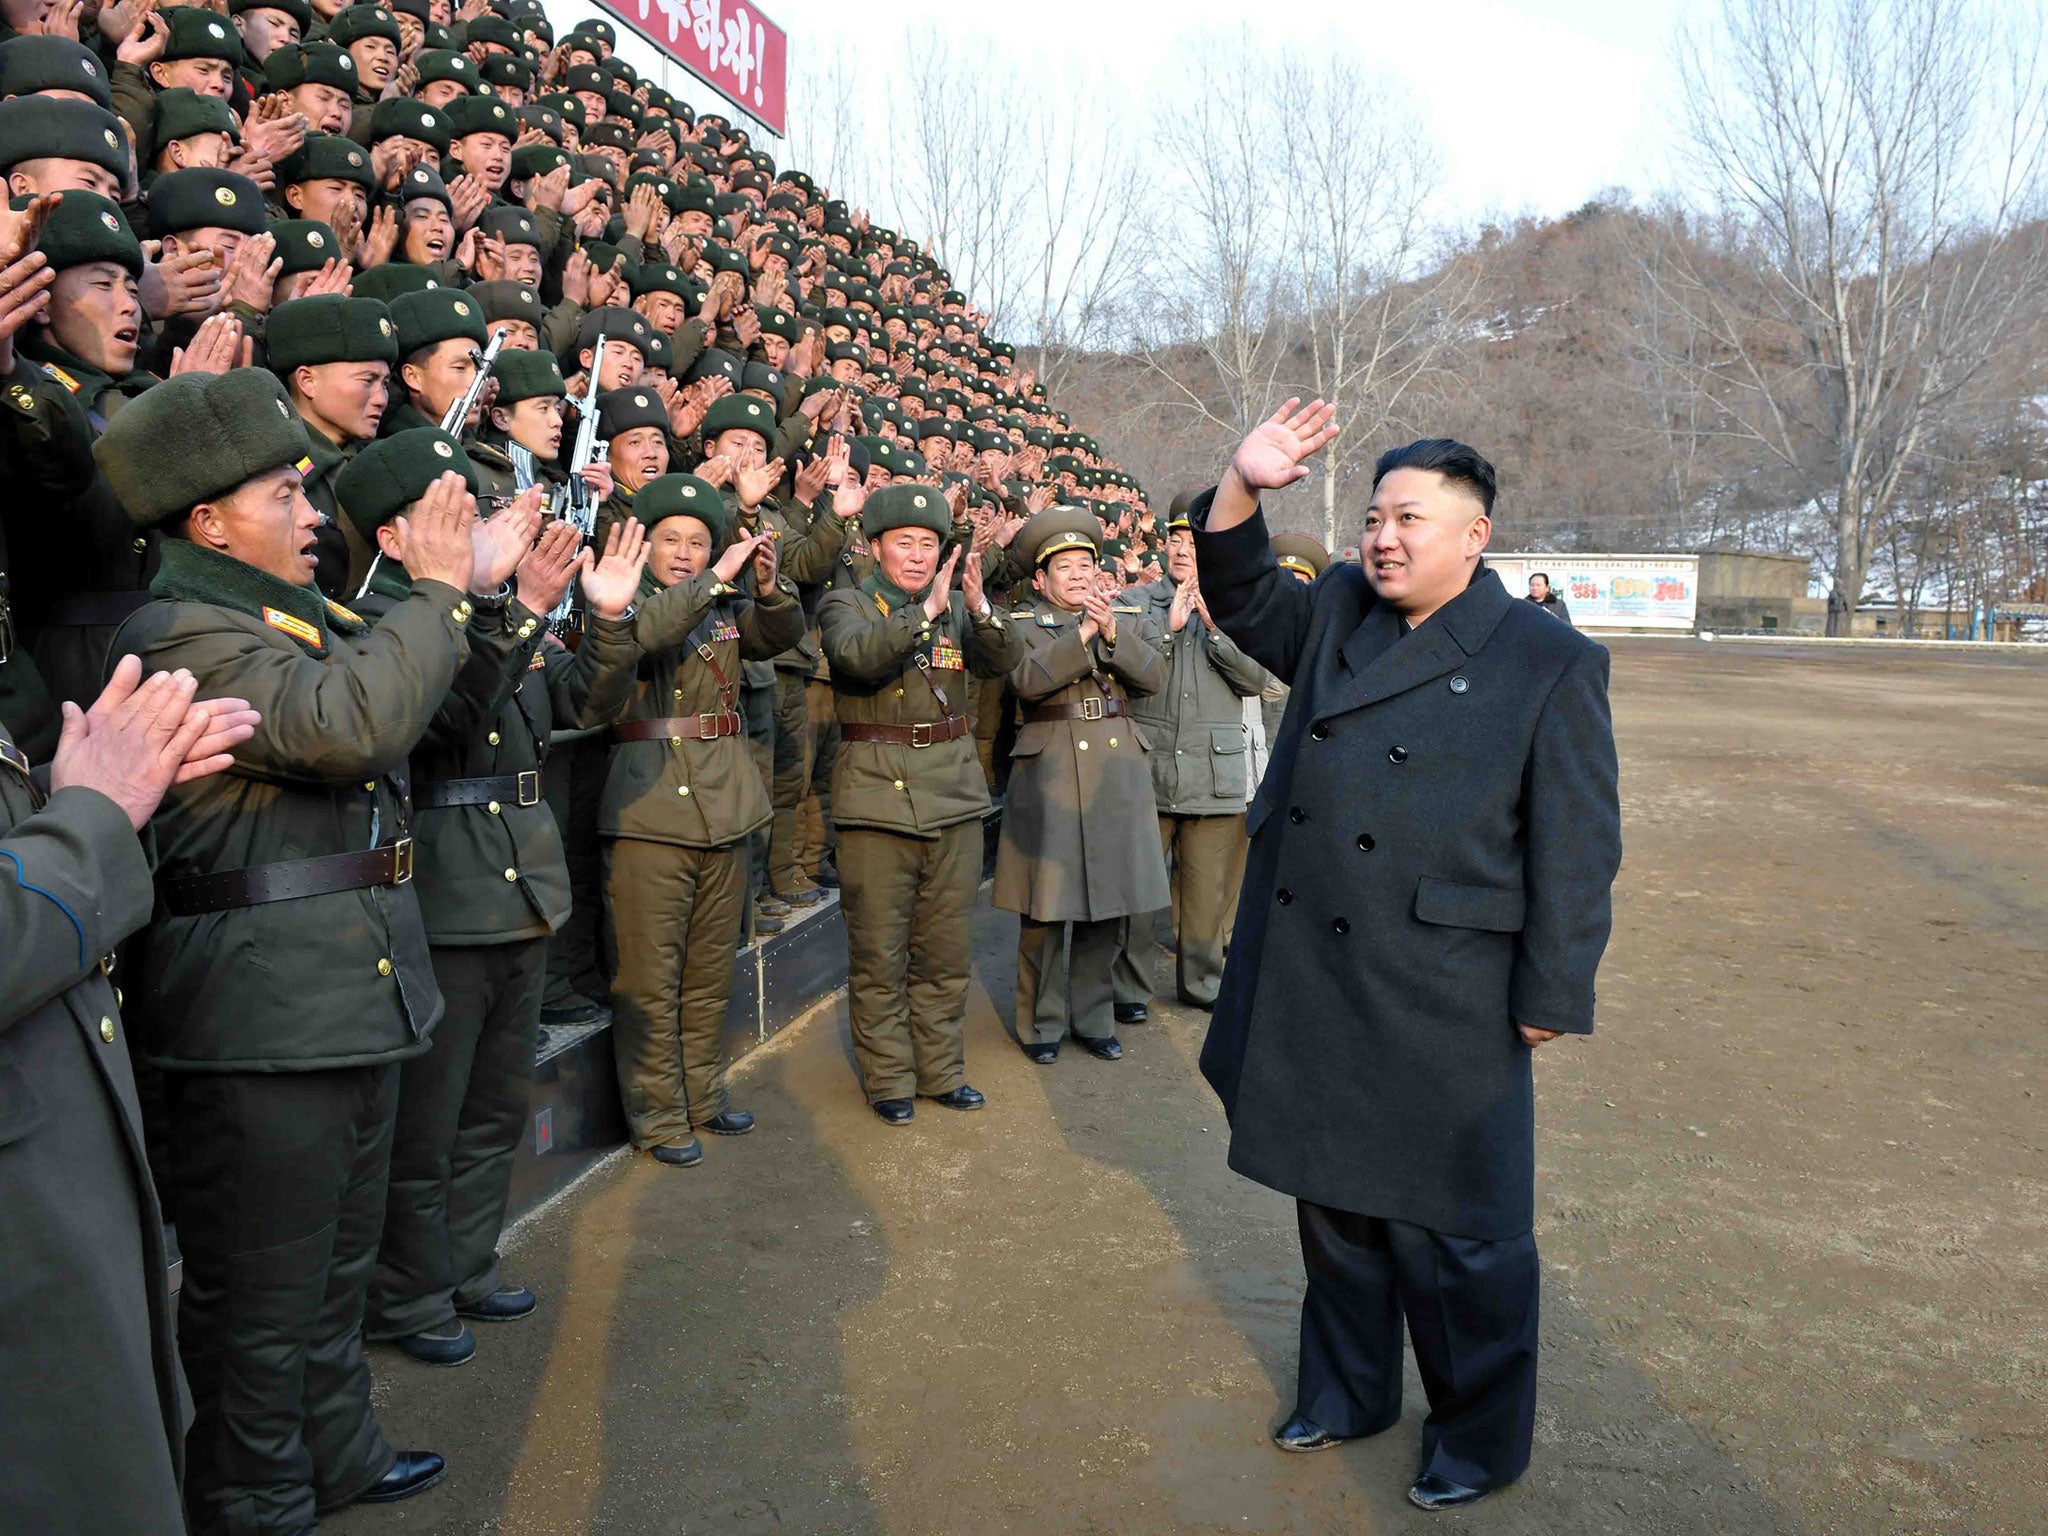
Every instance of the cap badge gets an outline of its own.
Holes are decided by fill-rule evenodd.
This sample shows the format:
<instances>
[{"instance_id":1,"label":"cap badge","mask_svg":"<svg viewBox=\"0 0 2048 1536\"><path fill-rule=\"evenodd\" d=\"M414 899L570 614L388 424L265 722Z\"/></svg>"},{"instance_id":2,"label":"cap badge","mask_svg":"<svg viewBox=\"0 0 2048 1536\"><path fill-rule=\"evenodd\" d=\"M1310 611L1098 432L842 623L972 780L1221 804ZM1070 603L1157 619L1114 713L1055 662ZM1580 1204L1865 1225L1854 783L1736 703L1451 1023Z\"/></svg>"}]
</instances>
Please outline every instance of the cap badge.
<instances>
[{"instance_id":1,"label":"cap badge","mask_svg":"<svg viewBox=\"0 0 2048 1536\"><path fill-rule=\"evenodd\" d=\"M634 404L636 408L645 408L648 404L648 398L643 394L636 394L634 397Z\"/></svg>"},{"instance_id":2,"label":"cap badge","mask_svg":"<svg viewBox=\"0 0 2048 1536\"><path fill-rule=\"evenodd\" d=\"M445 459L453 459L453 450L447 442L438 440L433 443L433 449L436 455Z\"/></svg>"},{"instance_id":3,"label":"cap badge","mask_svg":"<svg viewBox=\"0 0 2048 1536\"><path fill-rule=\"evenodd\" d=\"M120 228L118 219L112 212L104 211L100 215L101 222L110 231L118 233Z\"/></svg>"},{"instance_id":4,"label":"cap badge","mask_svg":"<svg viewBox=\"0 0 2048 1536\"><path fill-rule=\"evenodd\" d=\"M463 301L457 298L451 306L453 312L457 317L467 318L470 313L469 306Z\"/></svg>"},{"instance_id":5,"label":"cap badge","mask_svg":"<svg viewBox=\"0 0 2048 1536\"><path fill-rule=\"evenodd\" d=\"M695 487L690 485L685 485L679 488L681 496L688 498L695 498L697 493Z\"/></svg>"},{"instance_id":6,"label":"cap badge","mask_svg":"<svg viewBox=\"0 0 2048 1536\"><path fill-rule=\"evenodd\" d=\"M209 23L207 29L210 36L217 40L224 40L226 31L217 23Z\"/></svg>"},{"instance_id":7,"label":"cap badge","mask_svg":"<svg viewBox=\"0 0 2048 1536\"><path fill-rule=\"evenodd\" d=\"M344 52L338 56L337 62L339 67L353 71L354 63L352 56Z\"/></svg>"},{"instance_id":8,"label":"cap badge","mask_svg":"<svg viewBox=\"0 0 2048 1536\"><path fill-rule=\"evenodd\" d=\"M96 63L91 59L87 58L79 60L81 67L88 76L96 76L97 72Z\"/></svg>"},{"instance_id":9,"label":"cap badge","mask_svg":"<svg viewBox=\"0 0 2048 1536\"><path fill-rule=\"evenodd\" d=\"M111 129L103 130L103 137L110 148L119 148L119 140L115 131Z\"/></svg>"},{"instance_id":10,"label":"cap badge","mask_svg":"<svg viewBox=\"0 0 2048 1536\"><path fill-rule=\"evenodd\" d=\"M433 116L430 112L423 112L420 119L422 126L430 128L435 125L435 120Z\"/></svg>"},{"instance_id":11,"label":"cap badge","mask_svg":"<svg viewBox=\"0 0 2048 1536\"><path fill-rule=\"evenodd\" d=\"M360 152L352 149L347 154L347 163L352 167L361 167L363 160Z\"/></svg>"},{"instance_id":12,"label":"cap badge","mask_svg":"<svg viewBox=\"0 0 2048 1536\"><path fill-rule=\"evenodd\" d=\"M233 207L236 202L236 193L232 188L225 186L215 188L214 197L217 203L224 207Z\"/></svg>"},{"instance_id":13,"label":"cap badge","mask_svg":"<svg viewBox=\"0 0 2048 1536\"><path fill-rule=\"evenodd\" d=\"M289 406L283 399L278 399L273 401L280 415L280 416L288 420L291 414Z\"/></svg>"},{"instance_id":14,"label":"cap badge","mask_svg":"<svg viewBox=\"0 0 2048 1536\"><path fill-rule=\"evenodd\" d=\"M927 504L927 500L925 496L921 494L917 494L913 496L913 503L914 507L921 510L925 508Z\"/></svg>"}]
</instances>

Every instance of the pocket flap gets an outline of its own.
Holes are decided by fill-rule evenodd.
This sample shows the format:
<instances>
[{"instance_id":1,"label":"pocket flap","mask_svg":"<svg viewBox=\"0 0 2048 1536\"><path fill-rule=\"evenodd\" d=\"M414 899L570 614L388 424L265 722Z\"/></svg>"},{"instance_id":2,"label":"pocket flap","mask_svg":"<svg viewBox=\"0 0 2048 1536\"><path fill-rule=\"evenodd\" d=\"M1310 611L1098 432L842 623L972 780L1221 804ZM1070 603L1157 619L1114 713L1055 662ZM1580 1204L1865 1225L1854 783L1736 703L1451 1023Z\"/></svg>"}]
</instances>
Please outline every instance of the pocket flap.
<instances>
[{"instance_id":1,"label":"pocket flap","mask_svg":"<svg viewBox=\"0 0 2048 1536\"><path fill-rule=\"evenodd\" d=\"M1421 921L1430 924L1508 933L1523 929L1526 900L1524 891L1462 884L1425 876L1419 881L1415 902L1415 916Z\"/></svg>"},{"instance_id":2,"label":"pocket flap","mask_svg":"<svg viewBox=\"0 0 2048 1536\"><path fill-rule=\"evenodd\" d=\"M15 1064L0 1065L0 1148L20 1139L39 1124L44 1116L44 1107L27 1075Z\"/></svg>"},{"instance_id":3,"label":"pocket flap","mask_svg":"<svg viewBox=\"0 0 2048 1536\"><path fill-rule=\"evenodd\" d=\"M1054 733L1055 726L1048 722L1027 724L1023 726L1010 750L1011 758L1028 757L1040 754Z\"/></svg>"},{"instance_id":4,"label":"pocket flap","mask_svg":"<svg viewBox=\"0 0 2048 1536\"><path fill-rule=\"evenodd\" d=\"M1246 731L1241 724L1231 725L1217 725L1211 727L1212 754L1242 754L1246 749Z\"/></svg>"}]
</instances>

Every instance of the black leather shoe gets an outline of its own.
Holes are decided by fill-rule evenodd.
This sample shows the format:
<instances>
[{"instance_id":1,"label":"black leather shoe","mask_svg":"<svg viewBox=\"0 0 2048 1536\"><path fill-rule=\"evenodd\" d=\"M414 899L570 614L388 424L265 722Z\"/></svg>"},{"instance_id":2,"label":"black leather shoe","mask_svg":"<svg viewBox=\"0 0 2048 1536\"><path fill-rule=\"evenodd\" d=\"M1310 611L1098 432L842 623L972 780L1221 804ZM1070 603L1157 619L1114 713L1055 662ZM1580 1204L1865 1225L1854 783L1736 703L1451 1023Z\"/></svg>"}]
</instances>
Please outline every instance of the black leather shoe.
<instances>
[{"instance_id":1,"label":"black leather shoe","mask_svg":"<svg viewBox=\"0 0 2048 1536\"><path fill-rule=\"evenodd\" d=\"M758 893L755 900L755 910L757 914L776 919L788 918L791 914L792 909L788 901L768 893Z\"/></svg>"},{"instance_id":2,"label":"black leather shoe","mask_svg":"<svg viewBox=\"0 0 2048 1536\"><path fill-rule=\"evenodd\" d=\"M610 1019L609 1010L598 1003L578 995L572 995L558 1003L542 1007L541 1023L545 1025L565 1026L601 1023Z\"/></svg>"},{"instance_id":3,"label":"black leather shoe","mask_svg":"<svg viewBox=\"0 0 2048 1536\"><path fill-rule=\"evenodd\" d=\"M839 888L841 883L838 873L830 863L822 863L813 877L817 885L828 890Z\"/></svg>"},{"instance_id":4,"label":"black leather shoe","mask_svg":"<svg viewBox=\"0 0 2048 1536\"><path fill-rule=\"evenodd\" d=\"M914 1117L914 1101L910 1099L888 1099L874 1102L871 1106L874 1112L884 1123L894 1126L908 1125Z\"/></svg>"},{"instance_id":5,"label":"black leather shoe","mask_svg":"<svg viewBox=\"0 0 2048 1536\"><path fill-rule=\"evenodd\" d=\"M752 930L755 935L774 935L783 931L784 923L778 918L764 914L757 907L752 920Z\"/></svg>"},{"instance_id":6,"label":"black leather shoe","mask_svg":"<svg viewBox=\"0 0 2048 1536\"><path fill-rule=\"evenodd\" d=\"M1121 1045L1115 1036L1098 1039L1081 1039L1080 1043L1090 1054L1101 1060L1114 1061L1121 1059L1124 1053Z\"/></svg>"},{"instance_id":7,"label":"black leather shoe","mask_svg":"<svg viewBox=\"0 0 2048 1536\"><path fill-rule=\"evenodd\" d=\"M396 1338L392 1341L401 1352L418 1363L441 1366L457 1366L467 1363L477 1353L474 1333L461 1321L457 1319L420 1333Z\"/></svg>"},{"instance_id":8,"label":"black leather shoe","mask_svg":"<svg viewBox=\"0 0 2048 1536\"><path fill-rule=\"evenodd\" d=\"M1027 1043L1022 1045L1023 1052L1034 1064L1045 1065L1053 1064L1059 1058L1060 1046L1058 1042L1051 1043Z\"/></svg>"},{"instance_id":9,"label":"black leather shoe","mask_svg":"<svg viewBox=\"0 0 2048 1536\"><path fill-rule=\"evenodd\" d=\"M1185 994L1180 994L1178 1000L1182 1005L1206 1012L1213 1012L1216 1005L1216 998L1203 999Z\"/></svg>"},{"instance_id":10,"label":"black leather shoe","mask_svg":"<svg viewBox=\"0 0 2048 1536\"><path fill-rule=\"evenodd\" d=\"M971 1086L964 1085L946 1093L932 1096L933 1102L950 1109L966 1111L978 1110L984 1107L986 1102L985 1096Z\"/></svg>"},{"instance_id":11,"label":"black leather shoe","mask_svg":"<svg viewBox=\"0 0 2048 1536\"><path fill-rule=\"evenodd\" d=\"M1408 1500L1420 1509L1433 1512L1468 1506L1484 1498L1491 1490L1473 1488L1451 1481L1436 1474L1423 1474L1408 1491Z\"/></svg>"},{"instance_id":12,"label":"black leather shoe","mask_svg":"<svg viewBox=\"0 0 2048 1536\"><path fill-rule=\"evenodd\" d=\"M1114 1004L1114 1019L1117 1024L1130 1024L1146 1022L1149 1018L1149 1011L1147 1005L1140 1003Z\"/></svg>"},{"instance_id":13,"label":"black leather shoe","mask_svg":"<svg viewBox=\"0 0 2048 1536\"><path fill-rule=\"evenodd\" d=\"M701 1162L703 1155L701 1144L693 1138L684 1144L658 1146L651 1149L651 1155L657 1161L670 1166L687 1167Z\"/></svg>"},{"instance_id":14,"label":"black leather shoe","mask_svg":"<svg viewBox=\"0 0 2048 1536\"><path fill-rule=\"evenodd\" d=\"M1344 1443L1347 1438L1333 1435L1312 1421L1297 1413L1273 1433L1273 1442L1281 1450L1296 1453L1312 1453L1328 1449Z\"/></svg>"},{"instance_id":15,"label":"black leather shoe","mask_svg":"<svg viewBox=\"0 0 2048 1536\"><path fill-rule=\"evenodd\" d=\"M824 891L816 887L811 887L796 892L788 893L777 893L774 899L795 908L805 908L821 902L824 898Z\"/></svg>"},{"instance_id":16,"label":"black leather shoe","mask_svg":"<svg viewBox=\"0 0 2048 1536\"><path fill-rule=\"evenodd\" d=\"M424 1491L439 1482L445 1474L447 1464L439 1454L428 1451L399 1451L390 1471L357 1498L360 1503L392 1503Z\"/></svg>"},{"instance_id":17,"label":"black leather shoe","mask_svg":"<svg viewBox=\"0 0 2048 1536\"><path fill-rule=\"evenodd\" d=\"M730 1136L746 1135L755 1128L755 1120L751 1112L740 1110L727 1110L701 1123L701 1128L717 1135Z\"/></svg>"},{"instance_id":18,"label":"black leather shoe","mask_svg":"<svg viewBox=\"0 0 2048 1536\"><path fill-rule=\"evenodd\" d=\"M498 1322L521 1319L533 1313L537 1306L537 1298L529 1289L515 1287L506 1287L495 1291L473 1305L457 1305L458 1316L475 1320Z\"/></svg>"}]
</instances>

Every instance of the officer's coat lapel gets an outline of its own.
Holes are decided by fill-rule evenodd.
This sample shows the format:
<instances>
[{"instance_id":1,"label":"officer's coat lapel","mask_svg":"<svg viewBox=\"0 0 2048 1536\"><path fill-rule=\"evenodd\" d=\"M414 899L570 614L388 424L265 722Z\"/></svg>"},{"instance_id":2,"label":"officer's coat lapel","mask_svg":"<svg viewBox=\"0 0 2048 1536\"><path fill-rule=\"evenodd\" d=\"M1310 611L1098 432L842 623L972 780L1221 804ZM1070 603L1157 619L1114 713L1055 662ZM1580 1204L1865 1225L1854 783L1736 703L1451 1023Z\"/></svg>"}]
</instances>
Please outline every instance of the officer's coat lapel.
<instances>
[{"instance_id":1,"label":"officer's coat lapel","mask_svg":"<svg viewBox=\"0 0 2048 1536\"><path fill-rule=\"evenodd\" d=\"M1369 706L1454 671L1483 646L1511 602L1496 573L1482 566L1468 588L1412 633L1401 634L1399 617L1385 604L1375 602L1337 652L1337 660L1317 698L1314 715L1323 718Z\"/></svg>"}]
</instances>

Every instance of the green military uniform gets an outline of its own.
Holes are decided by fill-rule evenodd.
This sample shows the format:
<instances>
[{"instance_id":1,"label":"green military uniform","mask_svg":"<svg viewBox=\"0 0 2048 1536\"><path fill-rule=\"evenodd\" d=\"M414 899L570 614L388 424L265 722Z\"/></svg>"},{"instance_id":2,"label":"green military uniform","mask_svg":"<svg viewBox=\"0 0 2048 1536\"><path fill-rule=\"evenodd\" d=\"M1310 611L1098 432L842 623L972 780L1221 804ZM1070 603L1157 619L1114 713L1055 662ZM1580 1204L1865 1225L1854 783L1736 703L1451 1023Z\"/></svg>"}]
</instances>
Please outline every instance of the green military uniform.
<instances>
[{"instance_id":1,"label":"green military uniform","mask_svg":"<svg viewBox=\"0 0 2048 1536\"><path fill-rule=\"evenodd\" d=\"M164 1072L172 1202L184 1257L179 1343L195 1401L185 1496L194 1533L311 1531L317 1513L367 1493L398 1461L371 1409L360 1327L383 1211L399 1063L423 1051L443 1010L415 888L404 765L466 656L470 600L447 585L424 582L375 629L318 594L195 542L166 538L152 602L121 629L114 650L140 655L146 671L189 669L202 695L248 698L262 720L230 771L171 789L151 823L159 855L157 918L133 953L136 1017L147 1020L142 1053ZM274 377L258 369L171 379L130 406L95 446L100 466L138 526L156 526L306 453L306 437Z\"/></svg>"},{"instance_id":2,"label":"green military uniform","mask_svg":"<svg viewBox=\"0 0 2048 1536\"><path fill-rule=\"evenodd\" d=\"M741 659L767 659L795 642L803 623L792 585L782 582L750 599L708 570L663 589L651 579L633 624L642 659L626 721L618 725L598 823L605 847L606 913L615 959L612 1035L627 1118L635 1146L644 1149L689 1147L691 1126L704 1124L727 1112L721 1038L745 892L742 840L771 816L766 788L745 746L736 706ZM712 530L714 559L731 535L716 488L693 476L669 474L649 483L635 497L635 515L652 530L668 516L692 516Z\"/></svg>"},{"instance_id":3,"label":"green military uniform","mask_svg":"<svg viewBox=\"0 0 2048 1536\"><path fill-rule=\"evenodd\" d=\"M336 295L315 295L278 305L268 318L265 334L267 365L288 387L296 369L338 363L395 363L399 356L397 334L386 305L374 299ZM337 442L302 419L310 449L301 471L305 496L322 515L322 524L316 535L316 586L329 597L345 598L358 590L375 551L340 513L334 480L367 439Z\"/></svg>"},{"instance_id":4,"label":"green military uniform","mask_svg":"<svg viewBox=\"0 0 2048 1536\"><path fill-rule=\"evenodd\" d=\"M1243 698L1257 696L1270 675L1194 611L1176 634L1170 624L1176 584L1169 578L1122 593L1120 602L1137 607L1145 634L1167 659L1170 674L1165 688L1133 701L1133 716L1148 741L1161 844L1170 866L1178 1000L1199 1007L1213 1006L1222 974L1224 950L1247 850L1244 822L1250 788ZM1153 922L1134 918L1131 955L1142 964L1151 946ZM1143 1003L1149 991L1118 996L1118 1003ZM1149 979L1135 969L1131 978L1142 985Z\"/></svg>"},{"instance_id":5,"label":"green military uniform","mask_svg":"<svg viewBox=\"0 0 2048 1536\"><path fill-rule=\"evenodd\" d=\"M551 497L566 481L565 471L554 459L542 459L490 424L487 414L467 452L474 466L479 495L498 505L538 482ZM536 350L503 350L494 363L493 377L498 385L492 408L510 409L523 401L538 398L566 399L566 386L553 354Z\"/></svg>"},{"instance_id":6,"label":"green military uniform","mask_svg":"<svg viewBox=\"0 0 2048 1536\"><path fill-rule=\"evenodd\" d=\"M1027 650L1008 678L1024 721L1014 746L993 890L994 905L1020 914L1015 1028L1025 1046L1056 1044L1070 1027L1083 1040L1106 1041L1114 1037L1112 966L1130 916L1163 908L1170 899L1156 832L1146 743L1129 717L1129 697L1157 692L1167 682L1167 664L1141 634L1135 605L1117 605L1116 642L1079 640L1082 618L1041 598L1011 614ZM1035 569L1063 549L1099 549L1099 523L1082 508L1057 507L1037 515L1016 537L1020 556ZM1071 961L1063 963L1064 924L1073 925Z\"/></svg>"},{"instance_id":7,"label":"green military uniform","mask_svg":"<svg viewBox=\"0 0 2048 1536\"><path fill-rule=\"evenodd\" d=\"M133 526L103 477L87 473L57 507L18 495L5 499L6 540L17 575L12 597L19 633L54 698L87 704L98 695L105 677L108 645L120 624L148 600L148 581L155 568L155 536ZM57 346L52 330L32 323L16 341L20 352L39 366L41 385L21 387L42 403L39 413L54 441L75 464L81 447L159 380L136 368L117 378ZM117 264L138 277L143 269L142 251L114 203L88 191L66 192L44 227L38 246L58 273L94 262ZM37 465L36 478L49 479L56 466ZM17 411L22 403L11 391L8 399ZM46 387L60 385L68 401ZM27 571L36 573L32 583L20 579Z\"/></svg>"},{"instance_id":8,"label":"green military uniform","mask_svg":"<svg viewBox=\"0 0 2048 1536\"><path fill-rule=\"evenodd\" d=\"M820 602L819 618L841 732L831 800L849 948L849 1012L856 1063L871 1104L948 1094L964 1085L963 1010L971 968L972 921L982 853L980 822L991 806L964 715L969 676L1003 676L1023 658L1023 644L1002 615L988 606L971 616L958 593L938 620L927 618L923 594L905 594L877 571L856 588L834 590ZM864 508L863 530L870 539L890 529L925 526L944 538L948 519L943 496L927 487L906 484L875 491Z\"/></svg>"},{"instance_id":9,"label":"green military uniform","mask_svg":"<svg viewBox=\"0 0 2048 1536\"><path fill-rule=\"evenodd\" d=\"M0 1273L0 1420L6 1426L8 1471L0 1483L0 1528L10 1532L112 1532L177 1536L185 1530L178 1493L186 1424L173 1335L162 1220L151 1178L119 997L107 976L110 951L149 919L153 898L149 864L126 813L97 790L72 786L46 798L30 779L26 759L0 724L0 991L0 1210L5 1210L6 1254Z\"/></svg>"},{"instance_id":10,"label":"green military uniform","mask_svg":"<svg viewBox=\"0 0 2048 1536\"><path fill-rule=\"evenodd\" d=\"M567 916L571 900L560 835L540 795L540 768L554 723L583 728L610 722L626 704L637 656L628 621L591 618L576 653L548 641L544 620L508 595L500 600L473 599L470 656L410 761L420 904L445 1009L430 1049L402 1067L387 1205L365 1330L371 1339L402 1338L448 1328L461 1311L486 1307L503 1288L497 1253L514 1153L528 1113L548 936ZM423 429L372 443L352 462L337 486L344 513L366 540L421 496L440 474L468 463L453 439L435 429ZM402 565L380 554L357 608L378 623L412 595L412 583Z\"/></svg>"}]
</instances>

